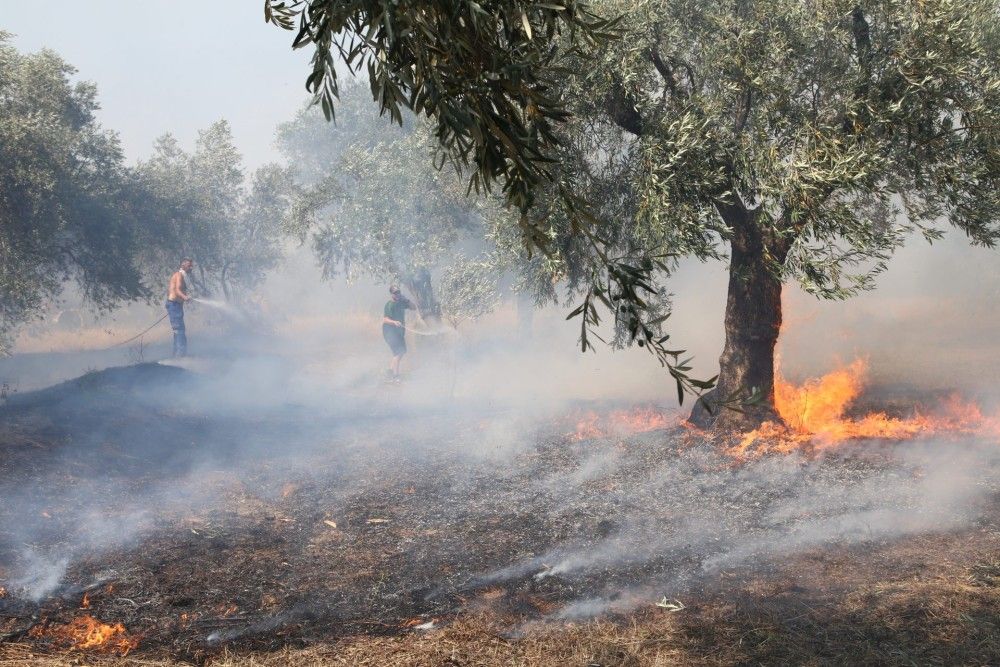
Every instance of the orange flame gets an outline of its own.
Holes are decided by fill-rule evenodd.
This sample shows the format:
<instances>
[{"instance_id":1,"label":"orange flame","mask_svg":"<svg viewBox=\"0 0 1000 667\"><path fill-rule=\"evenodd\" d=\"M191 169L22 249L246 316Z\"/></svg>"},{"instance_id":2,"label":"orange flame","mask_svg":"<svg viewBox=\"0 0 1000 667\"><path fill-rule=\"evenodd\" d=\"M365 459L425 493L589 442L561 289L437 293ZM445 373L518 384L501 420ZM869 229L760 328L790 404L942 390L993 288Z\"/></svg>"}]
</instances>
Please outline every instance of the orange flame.
<instances>
[{"instance_id":1,"label":"orange flame","mask_svg":"<svg viewBox=\"0 0 1000 667\"><path fill-rule=\"evenodd\" d=\"M589 412L579 419L573 432L569 434L573 441L578 441L617 435L618 436L651 431L670 427L678 421L652 408L639 408L632 410L618 410L602 415L595 412Z\"/></svg>"},{"instance_id":2,"label":"orange flame","mask_svg":"<svg viewBox=\"0 0 1000 667\"><path fill-rule=\"evenodd\" d=\"M89 598L89 594L85 592L83 597L81 601L80 608L83 609L89 609L91 605Z\"/></svg>"},{"instance_id":3,"label":"orange flame","mask_svg":"<svg viewBox=\"0 0 1000 667\"><path fill-rule=\"evenodd\" d=\"M731 454L743 457L751 448L758 454L769 452L786 453L808 444L812 449L824 449L852 439L879 439L902 440L923 434L944 433L969 434L1000 433L1000 421L984 416L977 405L965 401L957 395L950 396L934 414L923 414L915 410L913 416L908 418L891 417L883 412L873 412L856 419L845 417L846 411L863 390L867 367L866 361L859 359L820 378L809 380L799 387L787 382L776 370L775 391L775 406L785 425L768 422L744 435L740 443L727 451Z\"/></svg>"},{"instance_id":4,"label":"orange flame","mask_svg":"<svg viewBox=\"0 0 1000 667\"><path fill-rule=\"evenodd\" d=\"M78 649L91 649L107 652L113 652L123 656L135 649L139 642L137 638L131 637L121 623L111 625L103 623L88 615L74 618L69 624L45 627L38 626L30 632L30 636L37 637L47 636Z\"/></svg>"}]
</instances>

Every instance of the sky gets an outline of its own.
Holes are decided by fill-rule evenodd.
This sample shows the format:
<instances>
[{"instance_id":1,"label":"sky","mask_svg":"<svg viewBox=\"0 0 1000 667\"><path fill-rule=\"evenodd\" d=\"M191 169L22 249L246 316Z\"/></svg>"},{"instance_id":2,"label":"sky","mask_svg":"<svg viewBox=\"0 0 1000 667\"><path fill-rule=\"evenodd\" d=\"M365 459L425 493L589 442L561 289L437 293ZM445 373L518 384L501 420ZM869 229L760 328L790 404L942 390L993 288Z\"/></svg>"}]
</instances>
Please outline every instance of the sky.
<instances>
[{"instance_id":1,"label":"sky","mask_svg":"<svg viewBox=\"0 0 1000 667\"><path fill-rule=\"evenodd\" d=\"M0 30L15 33L11 43L24 53L50 47L78 70L78 79L93 81L98 85L102 125L119 133L126 156L130 162L149 156L155 139L169 130L188 148L193 148L198 130L222 118L228 120L249 168L280 158L273 144L275 126L291 117L307 98L303 83L309 72L309 50L292 51L292 35L263 21L263 0L48 0L42 1L0 0Z\"/></svg>"}]
</instances>

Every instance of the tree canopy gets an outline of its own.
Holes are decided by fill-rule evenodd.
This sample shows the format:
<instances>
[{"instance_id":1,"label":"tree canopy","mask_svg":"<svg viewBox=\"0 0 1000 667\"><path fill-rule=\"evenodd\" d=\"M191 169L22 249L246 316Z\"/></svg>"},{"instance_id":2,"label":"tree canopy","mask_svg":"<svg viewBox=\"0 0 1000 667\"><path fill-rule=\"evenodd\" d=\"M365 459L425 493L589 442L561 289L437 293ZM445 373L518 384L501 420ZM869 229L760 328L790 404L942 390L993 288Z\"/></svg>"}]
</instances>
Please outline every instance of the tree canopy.
<instances>
[{"instance_id":1,"label":"tree canopy","mask_svg":"<svg viewBox=\"0 0 1000 667\"><path fill-rule=\"evenodd\" d=\"M184 256L193 257L203 290L221 292L228 301L239 301L246 291L258 285L282 257L282 220L288 203L289 183L287 171L276 165L265 165L252 173L247 184L240 153L235 146L228 123L219 121L199 133L194 153L188 154L169 133L157 140L152 157L136 168L137 180L141 185L146 209L162 222L145 230L140 260L148 281L154 284L162 282L165 274Z\"/></svg>"},{"instance_id":2,"label":"tree canopy","mask_svg":"<svg viewBox=\"0 0 1000 667\"><path fill-rule=\"evenodd\" d=\"M817 295L838 298L871 285L871 276L884 268L883 260L914 231L936 239L935 224L943 220L963 230L974 243L991 244L998 238L1000 103L998 8L996 1L956 2L950 0L804 3L790 0L727 3L656 0L637 3L613 0L600 7L621 16L626 37L572 83L572 97L585 103L574 110L583 116L603 115L630 136L635 169L628 180L637 194L637 214L651 233L664 233L663 242L680 251L711 257L734 230L726 209L755 212L755 223L775 246L787 246L787 258L775 266ZM584 102L579 93L585 89L593 93Z\"/></svg>"},{"instance_id":3,"label":"tree canopy","mask_svg":"<svg viewBox=\"0 0 1000 667\"><path fill-rule=\"evenodd\" d=\"M265 0L265 20L296 33L293 47L313 47L312 70L305 87L315 95L328 119L334 116L339 87L336 58L353 73L365 71L380 110L401 124L404 108L429 118L444 156L459 165L473 167L472 186L488 190L499 184L509 204L524 212L531 206L536 186L551 179L548 167L555 146L554 125L565 118L564 101L552 93L557 72L551 67L559 52L559 36L568 35L567 46L595 43L606 35L611 24L591 12L586 3L570 0L539 2L519 0L492 0L480 3L458 0L383 3L376 0Z\"/></svg>"},{"instance_id":4,"label":"tree canopy","mask_svg":"<svg viewBox=\"0 0 1000 667\"><path fill-rule=\"evenodd\" d=\"M630 338L653 349L683 389L698 392L712 383L693 381L657 329L663 317L649 308L676 256L729 259L732 273L720 386L712 398L717 405L756 387L763 402L754 419L771 414L772 356L780 320L780 282L793 278L818 296L839 299L871 286L893 250L915 233L934 240L941 220L962 229L974 243L992 245L997 238L1000 106L998 5L995 0L756 1L604 0L595 3L467 2L404 3L267 2L268 19L298 31L295 46L315 46L314 69L306 84L330 115L336 92L335 54L352 70L367 67L373 94L381 109L398 118L402 106L430 116L445 157L473 169L472 185L502 183L508 204L521 211L520 230L530 245L556 252L566 276L584 292L582 340L598 319L597 303L607 305Z\"/></svg>"},{"instance_id":5,"label":"tree canopy","mask_svg":"<svg viewBox=\"0 0 1000 667\"><path fill-rule=\"evenodd\" d=\"M780 283L791 278L821 298L843 298L870 287L894 249L916 234L934 240L944 223L963 230L974 243L993 245L1000 236L1000 11L995 0L969 2L878 0L872 2L773 0L731 3L678 0L605 1L599 10L619 16L624 38L597 58L567 69L578 73L563 84L575 118L562 135L564 174L582 192L602 192L618 184L619 196L631 209L623 225L620 208L597 212L629 246L707 258L729 258L731 270L726 343L715 401L757 386L767 415L773 380L771 360L780 322ZM591 151L595 129L617 136L612 166L596 171Z\"/></svg>"},{"instance_id":6,"label":"tree canopy","mask_svg":"<svg viewBox=\"0 0 1000 667\"><path fill-rule=\"evenodd\" d=\"M94 115L98 107L94 85L70 81L75 70L51 50L25 56L9 45L5 34L0 33L0 351L6 351L9 334L16 325L37 315L43 302L59 294L66 281L75 280L85 295L99 307L146 295L136 258L138 234L129 172L125 169L116 135L101 128Z\"/></svg>"}]
</instances>

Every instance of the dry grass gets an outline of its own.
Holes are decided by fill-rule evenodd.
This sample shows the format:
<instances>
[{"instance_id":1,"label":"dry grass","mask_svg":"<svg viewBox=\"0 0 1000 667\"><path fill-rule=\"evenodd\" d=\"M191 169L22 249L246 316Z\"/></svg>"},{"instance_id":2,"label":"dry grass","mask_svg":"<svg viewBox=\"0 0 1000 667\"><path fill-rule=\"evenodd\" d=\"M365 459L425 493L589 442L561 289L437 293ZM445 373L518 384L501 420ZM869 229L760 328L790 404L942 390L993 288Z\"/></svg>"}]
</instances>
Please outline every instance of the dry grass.
<instances>
[{"instance_id":1,"label":"dry grass","mask_svg":"<svg viewBox=\"0 0 1000 667\"><path fill-rule=\"evenodd\" d=\"M102 657L82 654L78 652L67 652L58 654L44 653L25 644L0 644L0 667L19 667L26 666L49 667L72 667L88 665L103 667L181 667L186 664L166 659L162 660L137 658L130 656L121 658L115 657Z\"/></svg>"},{"instance_id":2,"label":"dry grass","mask_svg":"<svg viewBox=\"0 0 1000 667\"><path fill-rule=\"evenodd\" d=\"M308 667L312 666L435 667L446 665L469 667L552 667L569 665L612 667L653 667L672 665L792 664L797 665L995 665L1000 647L1000 561L993 557L968 568L954 568L950 574L916 579L911 572L898 578L869 584L819 598L801 594L794 585L767 579L752 582L736 595L706 601L675 614L654 609L642 610L620 620L524 627L518 637L508 636L513 621L490 612L469 614L436 631L379 637L356 636L334 644L246 655L233 650L213 657L206 664L212 667ZM22 645L0 646L0 667L35 665L43 667L141 665L175 667L186 663L134 658L104 658L71 653L43 656Z\"/></svg>"},{"instance_id":3,"label":"dry grass","mask_svg":"<svg viewBox=\"0 0 1000 667\"><path fill-rule=\"evenodd\" d=\"M142 331L143 326L128 326L109 325L100 327L87 327L71 331L51 330L29 333L24 332L17 338L14 348L18 354L53 352L86 351L103 350L119 343ZM169 327L161 325L143 337L144 343L148 345L168 340L171 335ZM155 321L156 315L151 321Z\"/></svg>"}]
</instances>

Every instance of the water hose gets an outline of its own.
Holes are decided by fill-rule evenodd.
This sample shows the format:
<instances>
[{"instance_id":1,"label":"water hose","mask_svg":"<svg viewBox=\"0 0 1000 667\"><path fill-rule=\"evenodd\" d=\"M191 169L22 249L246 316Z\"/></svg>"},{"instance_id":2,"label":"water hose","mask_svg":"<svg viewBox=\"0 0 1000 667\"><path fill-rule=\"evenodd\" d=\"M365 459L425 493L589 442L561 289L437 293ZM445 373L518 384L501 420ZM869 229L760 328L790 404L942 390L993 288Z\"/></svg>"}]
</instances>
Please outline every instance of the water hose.
<instances>
[{"instance_id":1,"label":"water hose","mask_svg":"<svg viewBox=\"0 0 1000 667\"><path fill-rule=\"evenodd\" d=\"M113 349L137 339L146 334L162 321L168 317L169 313L163 315L158 319L154 323L138 334L130 338L103 349L108 350Z\"/></svg>"}]
</instances>

